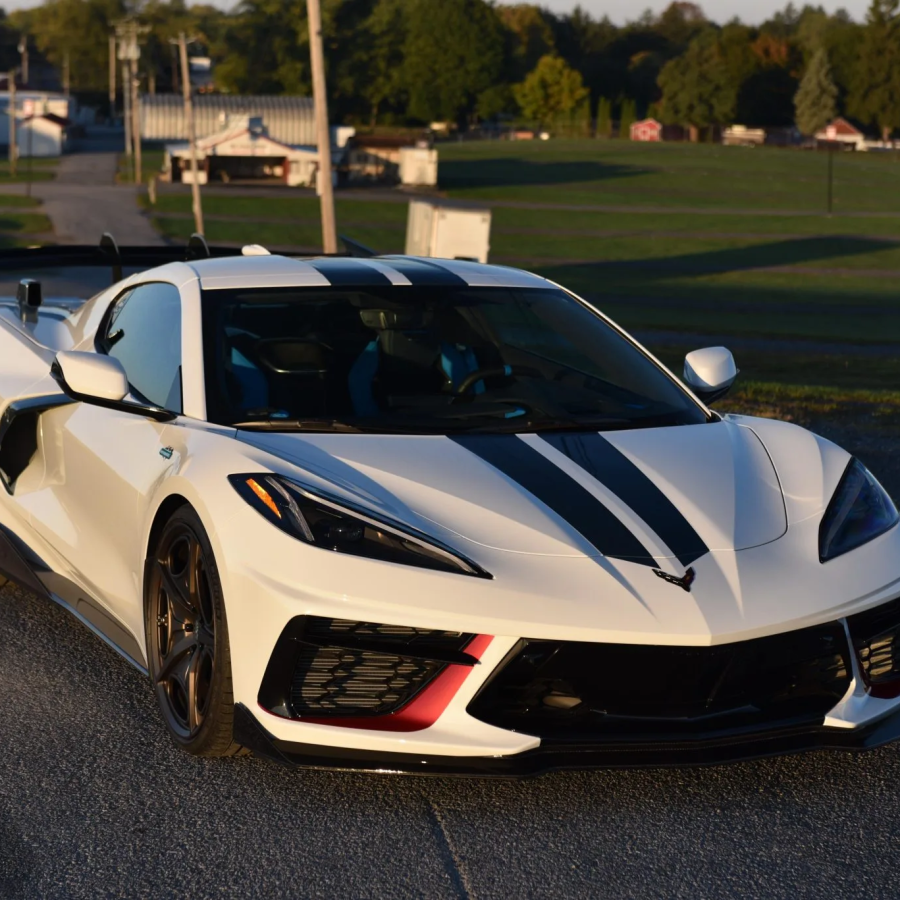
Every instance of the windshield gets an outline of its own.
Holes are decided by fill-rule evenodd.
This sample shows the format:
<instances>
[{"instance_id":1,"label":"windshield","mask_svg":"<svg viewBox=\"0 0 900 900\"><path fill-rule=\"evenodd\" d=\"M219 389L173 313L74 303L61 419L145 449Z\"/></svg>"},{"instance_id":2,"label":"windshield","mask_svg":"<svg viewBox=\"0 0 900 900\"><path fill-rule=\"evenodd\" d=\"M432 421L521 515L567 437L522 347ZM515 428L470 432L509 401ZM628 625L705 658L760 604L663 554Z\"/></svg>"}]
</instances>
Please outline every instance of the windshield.
<instances>
[{"instance_id":1,"label":"windshield","mask_svg":"<svg viewBox=\"0 0 900 900\"><path fill-rule=\"evenodd\" d=\"M207 410L209 421L270 430L357 431L389 433L528 432L546 430L597 430L701 423L707 420L702 408L655 364L600 317L560 289L456 288L388 286L381 288L298 288L206 290L203 299Z\"/></svg>"}]
</instances>

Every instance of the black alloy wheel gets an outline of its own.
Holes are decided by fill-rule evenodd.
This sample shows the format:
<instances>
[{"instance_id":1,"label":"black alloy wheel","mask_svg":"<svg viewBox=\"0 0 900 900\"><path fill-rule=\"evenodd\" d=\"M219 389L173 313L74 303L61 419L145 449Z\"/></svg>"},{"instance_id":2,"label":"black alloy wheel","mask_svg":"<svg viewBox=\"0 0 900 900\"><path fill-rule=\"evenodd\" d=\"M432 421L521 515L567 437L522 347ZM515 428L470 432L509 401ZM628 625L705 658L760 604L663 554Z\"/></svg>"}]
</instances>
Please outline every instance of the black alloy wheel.
<instances>
[{"instance_id":1,"label":"black alloy wheel","mask_svg":"<svg viewBox=\"0 0 900 900\"><path fill-rule=\"evenodd\" d=\"M229 647L221 585L211 546L197 514L188 506L182 506L168 521L147 564L145 607L149 667L162 717L175 742L191 753L202 756L229 756L240 752L242 748L233 742L233 708Z\"/></svg>"}]
</instances>

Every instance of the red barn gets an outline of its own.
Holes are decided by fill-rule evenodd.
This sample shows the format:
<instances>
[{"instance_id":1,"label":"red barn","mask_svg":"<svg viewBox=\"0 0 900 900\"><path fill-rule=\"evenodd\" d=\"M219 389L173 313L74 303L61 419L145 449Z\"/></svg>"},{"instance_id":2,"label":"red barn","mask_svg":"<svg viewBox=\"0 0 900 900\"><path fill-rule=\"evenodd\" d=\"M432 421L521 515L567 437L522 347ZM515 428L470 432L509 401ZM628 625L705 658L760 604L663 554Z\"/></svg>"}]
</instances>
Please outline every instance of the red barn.
<instances>
[{"instance_id":1,"label":"red barn","mask_svg":"<svg viewBox=\"0 0 900 900\"><path fill-rule=\"evenodd\" d=\"M660 122L651 118L632 123L630 130L630 137L631 141L660 142L663 138L662 132L664 128Z\"/></svg>"}]
</instances>

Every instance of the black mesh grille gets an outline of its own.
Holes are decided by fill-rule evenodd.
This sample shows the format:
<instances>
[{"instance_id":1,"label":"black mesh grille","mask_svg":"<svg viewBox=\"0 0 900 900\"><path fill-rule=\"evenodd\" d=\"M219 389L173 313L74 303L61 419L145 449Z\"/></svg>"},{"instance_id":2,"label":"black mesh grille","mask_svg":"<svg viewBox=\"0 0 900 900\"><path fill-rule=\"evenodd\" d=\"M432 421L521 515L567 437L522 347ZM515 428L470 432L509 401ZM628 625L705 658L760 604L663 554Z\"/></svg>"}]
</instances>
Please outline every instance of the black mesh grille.
<instances>
[{"instance_id":1,"label":"black mesh grille","mask_svg":"<svg viewBox=\"0 0 900 900\"><path fill-rule=\"evenodd\" d=\"M873 695L891 697L900 695L900 598L886 604L848 618L848 625L863 673Z\"/></svg>"},{"instance_id":2,"label":"black mesh grille","mask_svg":"<svg viewBox=\"0 0 900 900\"><path fill-rule=\"evenodd\" d=\"M304 647L294 671L291 689L291 704L295 715L339 714L349 716L383 714L398 709L407 702L444 667L443 663L428 662L380 652L349 650L332 647Z\"/></svg>"},{"instance_id":3,"label":"black mesh grille","mask_svg":"<svg viewBox=\"0 0 900 900\"><path fill-rule=\"evenodd\" d=\"M401 645L417 652L431 647L442 648L450 647L458 648L472 637L455 632L428 630L404 626L359 622L348 620L317 617L306 617L304 628L304 635L307 640L326 643L331 643L344 637L362 638L374 646L385 644L395 648Z\"/></svg>"},{"instance_id":4,"label":"black mesh grille","mask_svg":"<svg viewBox=\"0 0 900 900\"><path fill-rule=\"evenodd\" d=\"M846 635L840 622L781 635L714 647L674 647L567 642L523 641L468 707L471 714L485 722L551 739L569 740L622 739L664 740L820 720L848 690L851 673Z\"/></svg>"},{"instance_id":5,"label":"black mesh grille","mask_svg":"<svg viewBox=\"0 0 900 900\"><path fill-rule=\"evenodd\" d=\"M399 710L451 663L467 660L463 650L472 638L471 634L317 617L298 617L290 622L280 638L266 673L260 693L260 702L265 708L287 717L353 717L382 715Z\"/></svg>"}]
</instances>

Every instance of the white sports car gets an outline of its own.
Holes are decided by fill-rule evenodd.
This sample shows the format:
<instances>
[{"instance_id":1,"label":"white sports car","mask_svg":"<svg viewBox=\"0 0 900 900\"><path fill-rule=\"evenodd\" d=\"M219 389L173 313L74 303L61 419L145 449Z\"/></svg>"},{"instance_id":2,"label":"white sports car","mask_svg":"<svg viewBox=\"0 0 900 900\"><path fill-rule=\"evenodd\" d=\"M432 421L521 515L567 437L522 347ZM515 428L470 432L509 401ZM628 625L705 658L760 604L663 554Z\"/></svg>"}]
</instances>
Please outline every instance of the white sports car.
<instances>
[{"instance_id":1,"label":"white sports car","mask_svg":"<svg viewBox=\"0 0 900 900\"><path fill-rule=\"evenodd\" d=\"M900 737L900 531L895 505L872 475L841 448L790 423L717 414L704 405L726 391L737 373L730 352L716 347L688 355L684 384L590 304L542 278L511 268L407 257L297 259L251 247L232 257L193 241L188 259L151 267L177 251L121 251L108 241L103 252L79 248L5 254L0 269L32 275L0 312L0 573L61 604L152 679L163 720L176 744L197 756L225 756L247 750L291 764L402 772L519 775L566 767L698 764L818 748L862 749ZM84 303L77 291L106 266L116 281Z\"/></svg>"}]
</instances>

